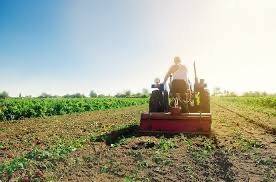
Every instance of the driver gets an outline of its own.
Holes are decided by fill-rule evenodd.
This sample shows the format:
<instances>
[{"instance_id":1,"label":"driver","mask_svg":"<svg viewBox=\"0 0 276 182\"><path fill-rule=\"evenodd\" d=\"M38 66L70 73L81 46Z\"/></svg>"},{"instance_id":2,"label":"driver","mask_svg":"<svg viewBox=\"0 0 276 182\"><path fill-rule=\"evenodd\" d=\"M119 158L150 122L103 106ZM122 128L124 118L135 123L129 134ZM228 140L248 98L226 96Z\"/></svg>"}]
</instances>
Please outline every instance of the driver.
<instances>
[{"instance_id":1,"label":"driver","mask_svg":"<svg viewBox=\"0 0 276 182\"><path fill-rule=\"evenodd\" d=\"M176 96L176 93L180 93L182 95L185 93L188 88L188 82L187 73L188 71L186 66L182 64L181 65L181 61L180 57L175 57L174 60L174 65L171 66L166 75L164 79L163 84L165 85L169 77L172 76L172 81L170 86L171 92L173 96Z\"/></svg>"}]
</instances>

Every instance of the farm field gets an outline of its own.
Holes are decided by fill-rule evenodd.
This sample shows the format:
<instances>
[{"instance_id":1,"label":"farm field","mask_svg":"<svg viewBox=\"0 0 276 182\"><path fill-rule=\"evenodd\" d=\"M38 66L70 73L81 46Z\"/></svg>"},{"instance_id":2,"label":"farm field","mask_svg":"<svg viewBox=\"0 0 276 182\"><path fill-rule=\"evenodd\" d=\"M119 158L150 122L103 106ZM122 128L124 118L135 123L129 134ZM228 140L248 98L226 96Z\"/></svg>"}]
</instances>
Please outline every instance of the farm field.
<instances>
[{"instance_id":1,"label":"farm field","mask_svg":"<svg viewBox=\"0 0 276 182\"><path fill-rule=\"evenodd\" d=\"M140 136L138 132L139 117L141 113L148 110L147 104L139 103L139 105L114 109L86 112L40 118L34 118L15 121L8 121L0 122L0 180L5 181L11 180L34 181L87 181L92 179L96 181L229 181L274 181L276 177L276 166L275 97L266 97L269 101L262 103L255 98L235 97L213 97L211 101L211 108L213 120L212 127L212 133L211 137L187 135L162 136Z\"/></svg>"},{"instance_id":2,"label":"farm field","mask_svg":"<svg viewBox=\"0 0 276 182\"><path fill-rule=\"evenodd\" d=\"M39 117L43 117L47 116L68 114L75 113L91 111L111 109L124 107L143 104L148 102L148 100L144 98L41 98L10 98L8 99L0 99L0 121L11 120L15 120L27 118Z\"/></svg>"}]
</instances>

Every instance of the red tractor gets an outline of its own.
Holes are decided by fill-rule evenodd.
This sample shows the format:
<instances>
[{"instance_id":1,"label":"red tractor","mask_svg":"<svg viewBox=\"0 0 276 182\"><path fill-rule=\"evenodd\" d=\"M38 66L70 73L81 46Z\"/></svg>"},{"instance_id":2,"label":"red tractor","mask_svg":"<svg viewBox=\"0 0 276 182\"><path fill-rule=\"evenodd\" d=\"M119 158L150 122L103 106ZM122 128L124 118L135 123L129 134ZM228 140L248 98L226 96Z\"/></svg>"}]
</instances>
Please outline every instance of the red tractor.
<instances>
[{"instance_id":1,"label":"red tractor","mask_svg":"<svg viewBox=\"0 0 276 182\"><path fill-rule=\"evenodd\" d=\"M190 87L181 93L168 93L163 84L160 84L160 81L156 80L156 83L151 86L156 89L152 91L149 103L149 112L141 114L140 131L144 133L182 133L201 134L205 134L209 135L211 131L211 126L210 99L210 95L206 85L203 79L198 80L196 72L195 64L194 62L195 81L194 88Z\"/></svg>"}]
</instances>

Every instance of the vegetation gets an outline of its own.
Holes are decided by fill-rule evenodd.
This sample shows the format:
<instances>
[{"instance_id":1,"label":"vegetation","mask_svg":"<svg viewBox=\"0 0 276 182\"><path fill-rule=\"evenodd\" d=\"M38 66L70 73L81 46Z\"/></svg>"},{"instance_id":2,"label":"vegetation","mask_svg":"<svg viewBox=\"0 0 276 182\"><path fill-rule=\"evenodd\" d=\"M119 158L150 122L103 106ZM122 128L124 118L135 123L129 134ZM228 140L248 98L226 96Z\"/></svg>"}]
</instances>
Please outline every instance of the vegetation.
<instances>
[{"instance_id":1,"label":"vegetation","mask_svg":"<svg viewBox=\"0 0 276 182\"><path fill-rule=\"evenodd\" d=\"M233 97L238 96L238 94L232 91L225 90L221 90L221 88L217 87L216 87L213 89L212 96L218 96ZM248 91L250 92L245 92L240 96L251 97L259 97L268 96L275 97L276 95L276 93L271 93L256 91Z\"/></svg>"},{"instance_id":2,"label":"vegetation","mask_svg":"<svg viewBox=\"0 0 276 182\"><path fill-rule=\"evenodd\" d=\"M150 96L148 95L150 95L148 90L146 89L142 89L142 93L138 92L139 93L132 93L130 92L132 91L128 90L122 93L118 93L114 96L117 98L146 98Z\"/></svg>"},{"instance_id":3,"label":"vegetation","mask_svg":"<svg viewBox=\"0 0 276 182\"><path fill-rule=\"evenodd\" d=\"M244 97L233 97L223 98L224 101L232 102L233 103L242 104L255 107L264 107L269 108L276 109L276 97L271 96L253 97L252 96L248 97L242 96Z\"/></svg>"},{"instance_id":4,"label":"vegetation","mask_svg":"<svg viewBox=\"0 0 276 182\"><path fill-rule=\"evenodd\" d=\"M96 92L93 90L91 91L90 92L89 96L93 98L97 97L98 96Z\"/></svg>"},{"instance_id":5,"label":"vegetation","mask_svg":"<svg viewBox=\"0 0 276 182\"><path fill-rule=\"evenodd\" d=\"M9 97L9 94L5 91L1 92L0 93L0 99L7 98Z\"/></svg>"},{"instance_id":6,"label":"vegetation","mask_svg":"<svg viewBox=\"0 0 276 182\"><path fill-rule=\"evenodd\" d=\"M86 112L86 113L34 119L27 119L22 122L0 122L0 180L5 181L86 181L92 178L99 181L173 181L230 181L246 181L251 178L252 173L248 173L248 169L255 171L254 177L260 181L274 181L276 173L275 135L267 131L267 128L251 121L248 117L263 114L263 111L274 110L274 105L267 101L262 102L257 99L270 99L274 103L273 97L258 98L254 97L213 97L211 101L212 109L212 127L213 133L210 137L183 134L177 135L167 135L141 136L139 132L139 121L140 113L148 110L147 105L134 106L113 110ZM57 99L50 99L30 99L28 100L51 101L57 100L76 101L90 100L99 101L103 98ZM147 101L147 99L120 98L104 98L108 100L117 101L130 100L128 101L140 100ZM269 125L269 121L274 122L276 118L272 116L264 125ZM8 101L14 99L2 99L1 102ZM262 110L254 110L253 107L262 108ZM258 121L263 119L258 117L254 117ZM27 100L22 98L17 100Z\"/></svg>"},{"instance_id":7,"label":"vegetation","mask_svg":"<svg viewBox=\"0 0 276 182\"><path fill-rule=\"evenodd\" d=\"M77 93L73 94L67 94L62 97L66 98L85 98L85 95L84 95L80 93Z\"/></svg>"},{"instance_id":8,"label":"vegetation","mask_svg":"<svg viewBox=\"0 0 276 182\"><path fill-rule=\"evenodd\" d=\"M98 110L102 110L111 109L143 104L147 103L147 99L139 98L77 98L73 99L61 98L50 98L40 99L36 98L32 99L25 99L12 98L8 99L0 101L0 120L16 120L24 118L39 117L43 117L47 116L67 114L81 112Z\"/></svg>"},{"instance_id":9,"label":"vegetation","mask_svg":"<svg viewBox=\"0 0 276 182\"><path fill-rule=\"evenodd\" d=\"M269 94L265 92L260 92L256 91L252 92L254 91L248 91L250 92L246 92L242 95L248 97L253 97L268 96L276 96L276 94Z\"/></svg>"}]
</instances>

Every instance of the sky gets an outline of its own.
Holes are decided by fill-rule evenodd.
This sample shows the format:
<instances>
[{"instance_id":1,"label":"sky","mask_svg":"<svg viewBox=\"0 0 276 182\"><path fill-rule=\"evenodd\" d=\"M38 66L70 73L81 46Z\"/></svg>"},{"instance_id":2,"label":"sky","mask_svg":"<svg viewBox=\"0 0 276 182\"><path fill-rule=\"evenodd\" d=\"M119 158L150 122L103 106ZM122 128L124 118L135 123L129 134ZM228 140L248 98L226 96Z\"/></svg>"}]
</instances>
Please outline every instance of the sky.
<instances>
[{"instance_id":1,"label":"sky","mask_svg":"<svg viewBox=\"0 0 276 182\"><path fill-rule=\"evenodd\" d=\"M210 90L216 87L239 93L247 91L265 91L271 93L276 92L276 10L276 0L145 0L47 0L43 1L31 0L0 0L0 91L6 90L11 96L26 95L38 96L43 92L55 95L61 95L79 92L88 95L91 89L98 93L113 94L129 89L134 93L146 88L150 90L150 85L156 77L163 78L169 67L173 62L174 56L180 56L183 63L188 67L190 80L194 80L192 64L196 61L198 76L205 79Z\"/></svg>"}]
</instances>

